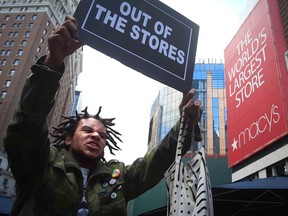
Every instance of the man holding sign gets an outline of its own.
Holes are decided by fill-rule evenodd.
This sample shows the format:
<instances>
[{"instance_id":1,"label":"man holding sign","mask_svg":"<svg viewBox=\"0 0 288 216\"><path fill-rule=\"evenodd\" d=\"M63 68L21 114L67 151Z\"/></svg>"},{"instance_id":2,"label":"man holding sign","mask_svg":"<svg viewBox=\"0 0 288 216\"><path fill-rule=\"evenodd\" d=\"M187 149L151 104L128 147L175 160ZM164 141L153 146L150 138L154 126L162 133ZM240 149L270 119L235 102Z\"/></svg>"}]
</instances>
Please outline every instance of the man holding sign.
<instances>
[{"instance_id":1,"label":"man holding sign","mask_svg":"<svg viewBox=\"0 0 288 216\"><path fill-rule=\"evenodd\" d=\"M79 40L79 35L76 18L68 16L62 25L58 27L48 39L50 53L40 58L31 68L31 74L27 79L19 103L12 120L7 129L4 141L4 145L8 155L8 160L17 184L17 196L10 216L54 216L58 215L71 216L80 215L123 216L127 214L126 205L128 201L135 198L154 186L162 179L164 173L174 160L179 127L179 122L174 126L156 149L135 161L132 165L128 166L117 160L106 161L104 157L104 149L107 145L113 155L113 150L119 150L116 140L121 141L119 133L112 128L114 126L113 119L100 117L101 108L96 115L90 115L86 109L75 116L65 117L61 124L54 128L52 135L55 139L52 143L48 137L48 132L46 119L54 104L55 96L59 87L59 83L64 71L64 59L83 45ZM180 111L185 110L187 120L190 124L190 129L200 121L198 114L201 104L193 98L195 91L194 89L183 95L182 103L178 106ZM191 140L187 137L184 153L189 149ZM197 127L197 141L201 138Z\"/></svg>"}]
</instances>

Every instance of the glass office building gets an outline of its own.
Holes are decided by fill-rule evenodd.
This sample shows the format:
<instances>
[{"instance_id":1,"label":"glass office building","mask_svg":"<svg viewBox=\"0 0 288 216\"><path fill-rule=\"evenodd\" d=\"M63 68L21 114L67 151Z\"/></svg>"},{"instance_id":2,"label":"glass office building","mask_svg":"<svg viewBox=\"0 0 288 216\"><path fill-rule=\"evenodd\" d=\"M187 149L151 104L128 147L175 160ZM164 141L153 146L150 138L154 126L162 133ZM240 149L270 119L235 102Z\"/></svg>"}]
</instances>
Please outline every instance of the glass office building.
<instances>
[{"instance_id":1,"label":"glass office building","mask_svg":"<svg viewBox=\"0 0 288 216\"><path fill-rule=\"evenodd\" d=\"M226 113L225 90L224 67L224 63L197 63L195 65L193 77L192 87L196 89L196 98L200 100L204 108L200 125L203 132L203 138L208 157L209 156L227 156L226 137ZM153 149L161 139L163 139L170 129L176 122L179 119L180 115L178 107L182 98L182 93L174 89L164 85L155 101L151 110L151 117L149 137L149 150ZM202 144L199 142L198 146Z\"/></svg>"}]
</instances>

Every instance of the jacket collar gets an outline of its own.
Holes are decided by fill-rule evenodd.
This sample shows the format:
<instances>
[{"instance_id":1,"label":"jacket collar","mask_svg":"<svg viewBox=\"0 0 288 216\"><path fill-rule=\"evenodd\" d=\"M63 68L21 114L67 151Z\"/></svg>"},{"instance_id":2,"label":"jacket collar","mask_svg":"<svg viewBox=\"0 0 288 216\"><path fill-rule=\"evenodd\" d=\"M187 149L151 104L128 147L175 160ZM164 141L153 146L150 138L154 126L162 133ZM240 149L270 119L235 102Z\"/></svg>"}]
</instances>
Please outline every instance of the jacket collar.
<instances>
[{"instance_id":1,"label":"jacket collar","mask_svg":"<svg viewBox=\"0 0 288 216\"><path fill-rule=\"evenodd\" d=\"M57 159L58 160L54 160L54 166L59 168L65 170L72 168L76 168L76 169L80 170L80 167L75 159L71 153L69 152L64 148L60 150L61 154L58 154ZM94 167L90 170L90 174L89 174L91 177L94 176L102 175L107 176L107 175L111 176L111 171L107 166L102 160L98 160L98 161Z\"/></svg>"}]
</instances>

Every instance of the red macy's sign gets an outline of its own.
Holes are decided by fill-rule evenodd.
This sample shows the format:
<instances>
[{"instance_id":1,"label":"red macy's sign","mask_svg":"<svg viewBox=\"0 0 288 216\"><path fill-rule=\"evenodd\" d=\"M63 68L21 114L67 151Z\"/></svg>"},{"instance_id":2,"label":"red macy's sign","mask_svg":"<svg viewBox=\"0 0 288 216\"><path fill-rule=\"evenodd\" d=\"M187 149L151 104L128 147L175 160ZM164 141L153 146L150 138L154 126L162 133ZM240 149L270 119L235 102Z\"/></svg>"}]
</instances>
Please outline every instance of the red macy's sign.
<instances>
[{"instance_id":1,"label":"red macy's sign","mask_svg":"<svg viewBox=\"0 0 288 216\"><path fill-rule=\"evenodd\" d=\"M231 167L252 155L286 134L287 134L287 112L283 95L287 95L287 86L284 90L284 83L288 81L287 73L283 73L286 69L284 59L285 47L286 47L283 30L276 1L260 0L225 50L225 64L228 132L228 144L229 166Z\"/></svg>"}]
</instances>

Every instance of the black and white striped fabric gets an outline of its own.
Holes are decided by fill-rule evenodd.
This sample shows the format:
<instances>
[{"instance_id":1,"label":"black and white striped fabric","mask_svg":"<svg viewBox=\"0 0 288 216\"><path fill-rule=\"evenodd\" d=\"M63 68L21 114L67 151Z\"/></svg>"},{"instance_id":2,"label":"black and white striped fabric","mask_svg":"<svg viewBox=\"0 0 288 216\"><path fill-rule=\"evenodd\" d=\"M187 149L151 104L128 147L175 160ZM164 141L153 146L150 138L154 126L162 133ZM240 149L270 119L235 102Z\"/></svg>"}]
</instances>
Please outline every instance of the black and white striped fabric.
<instances>
[{"instance_id":1,"label":"black and white striped fabric","mask_svg":"<svg viewBox=\"0 0 288 216\"><path fill-rule=\"evenodd\" d=\"M192 160L184 164L181 158L181 154L182 148L187 132L187 124L183 121L182 117L178 141L176 154L174 163L170 167L165 174L166 183L168 195L167 216L179 216L183 215L188 216L214 216L212 193L209 174L208 169L206 163L204 145L202 147L192 159ZM194 136L192 133L192 150L194 147Z\"/></svg>"}]
</instances>

